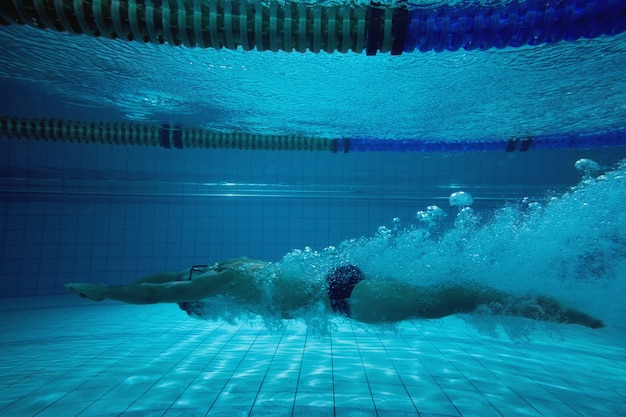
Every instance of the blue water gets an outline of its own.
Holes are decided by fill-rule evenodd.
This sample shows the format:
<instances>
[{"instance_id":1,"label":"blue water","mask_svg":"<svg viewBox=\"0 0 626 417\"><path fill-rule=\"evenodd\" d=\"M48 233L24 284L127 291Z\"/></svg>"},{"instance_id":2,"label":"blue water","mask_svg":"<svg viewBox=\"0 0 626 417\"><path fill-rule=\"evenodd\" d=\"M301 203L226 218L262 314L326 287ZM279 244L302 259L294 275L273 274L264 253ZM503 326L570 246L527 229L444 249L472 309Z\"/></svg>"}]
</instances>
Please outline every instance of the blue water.
<instances>
[{"instance_id":1,"label":"blue water","mask_svg":"<svg viewBox=\"0 0 626 417\"><path fill-rule=\"evenodd\" d=\"M338 260L360 264L370 274L429 284L450 280L475 280L518 293L544 291L608 316L619 316L618 300L611 297L622 292L625 224L620 210L623 149L567 152L406 155L325 155L184 151L3 141L2 182L5 233L3 272L3 295L48 294L62 292L62 282L79 279L90 269L89 281L125 282L121 274L143 274L155 269L176 269L189 263L245 255L322 271ZM166 120L220 131L436 141L507 141L510 137L607 131L622 128L626 116L625 35L501 50L367 56L354 54L266 53L176 47L92 38L19 26L0 27L0 113L8 116L161 123ZM475 196L475 205L461 213L446 200L460 190ZM596 159L601 166L579 184L584 174L573 167L580 158ZM428 206L441 206L442 218L429 219ZM19 282L6 279L16 272L25 278ZM50 271L54 277L41 278L43 271Z\"/></svg>"},{"instance_id":2,"label":"blue water","mask_svg":"<svg viewBox=\"0 0 626 417\"><path fill-rule=\"evenodd\" d=\"M366 56L353 54L249 53L241 51L194 49L106 40L12 26L0 28L0 84L4 97L0 105L0 113L17 116L148 122L172 121L216 130L270 134L303 134L333 138L354 137L456 141L507 140L511 137L594 132L621 128L625 117L626 85L622 72L626 64L626 35L539 46L498 50Z\"/></svg>"},{"instance_id":3,"label":"blue water","mask_svg":"<svg viewBox=\"0 0 626 417\"><path fill-rule=\"evenodd\" d=\"M379 228L374 235L347 240L318 252L309 249L292 251L282 259L282 267L297 276L313 276L323 282L325 271L339 262L359 265L371 279L385 279L389 277L420 285L451 283L477 282L522 296L529 294L552 294L564 302L605 318L610 326L623 327L623 307L621 301L626 290L626 216L619 208L625 196L626 164L623 160L618 168L600 175L586 175L578 184L561 194L551 194L510 203L494 211L480 213L471 209L472 200L467 193L461 199L456 192L450 196L449 203L459 209L450 216L438 206L430 206L416 213L416 217L407 224L398 218Z\"/></svg>"},{"instance_id":4,"label":"blue water","mask_svg":"<svg viewBox=\"0 0 626 417\"><path fill-rule=\"evenodd\" d=\"M247 255L323 271L338 260L357 263L374 276L388 275L422 284L461 279L479 281L515 292L544 291L609 316L618 316L618 300L611 298L622 291L625 226L620 208L623 149L570 152L463 155L316 155L183 151L3 141L2 182L5 235L3 242L3 278L18 273L24 277L20 283L4 278L3 295L57 294L63 282L75 280L91 269L89 280L119 283L125 273L139 274L222 257ZM100 39L19 26L0 27L0 114L14 117L162 123L170 121L219 131L433 141L508 141L511 137L608 131L621 128L626 117L625 34L546 45L498 50L386 55L267 53L189 48ZM459 190L475 196L476 203L461 213L446 198ZM601 166L579 183L583 173L575 171L574 162L581 158L596 159ZM441 219L429 219L428 206L441 206ZM50 271L54 277L41 278L43 271Z\"/></svg>"},{"instance_id":5,"label":"blue water","mask_svg":"<svg viewBox=\"0 0 626 417\"><path fill-rule=\"evenodd\" d=\"M626 148L468 153L315 153L146 148L0 138L0 351L0 414L20 416L259 415L563 416L624 416L624 298L626 294ZM459 142L499 141L536 135L595 133L623 128L626 117L626 35L515 49L373 56L200 50L122 42L12 26L0 28L0 116L159 123L169 121L221 131ZM173 305L133 306L108 302L93 304L66 294L63 283L85 281L120 285L158 270L174 270L244 255L271 261L309 285L337 263L355 263L373 280L391 278L420 285L476 281L520 296L545 294L602 319L607 327L598 330L481 313L381 326L362 325L341 317L322 316L315 306L301 312L299 321L283 322L269 314L259 320L233 305L215 303L207 321L194 320Z\"/></svg>"}]
</instances>

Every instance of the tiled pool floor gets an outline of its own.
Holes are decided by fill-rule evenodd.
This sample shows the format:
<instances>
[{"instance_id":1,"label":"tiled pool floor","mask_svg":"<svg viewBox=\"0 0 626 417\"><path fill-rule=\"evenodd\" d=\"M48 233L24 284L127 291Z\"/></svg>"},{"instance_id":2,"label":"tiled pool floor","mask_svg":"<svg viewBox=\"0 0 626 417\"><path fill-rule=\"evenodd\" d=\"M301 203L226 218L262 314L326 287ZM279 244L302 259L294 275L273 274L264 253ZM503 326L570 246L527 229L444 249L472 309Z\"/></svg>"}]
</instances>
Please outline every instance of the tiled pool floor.
<instances>
[{"instance_id":1,"label":"tiled pool floor","mask_svg":"<svg viewBox=\"0 0 626 417\"><path fill-rule=\"evenodd\" d=\"M558 325L536 328L511 340L506 333L496 337L458 317L443 320L406 322L394 329L366 328L344 320L338 321L330 337L322 338L308 334L305 325L295 322L278 331L247 324L231 325L190 319L174 305L135 306L104 302L97 304L65 296L48 298L3 299L0 303L0 416L170 416L426 416L593 416L614 417L626 415L626 350L622 339L608 328L595 331L576 326Z\"/></svg>"}]
</instances>

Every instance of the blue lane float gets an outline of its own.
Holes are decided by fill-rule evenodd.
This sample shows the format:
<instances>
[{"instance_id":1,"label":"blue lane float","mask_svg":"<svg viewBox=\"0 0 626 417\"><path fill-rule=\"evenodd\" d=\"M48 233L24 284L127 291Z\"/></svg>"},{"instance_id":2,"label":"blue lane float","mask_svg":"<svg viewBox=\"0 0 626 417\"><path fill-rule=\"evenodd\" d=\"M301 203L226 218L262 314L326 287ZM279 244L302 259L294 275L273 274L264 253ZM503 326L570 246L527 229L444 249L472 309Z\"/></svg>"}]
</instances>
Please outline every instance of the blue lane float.
<instances>
[{"instance_id":1,"label":"blue lane float","mask_svg":"<svg viewBox=\"0 0 626 417\"><path fill-rule=\"evenodd\" d=\"M393 140L370 138L362 138L338 139L336 146L337 152L486 152L490 151L509 152L525 152L533 150L580 149L588 149L626 147L626 127L615 130L597 133L540 135L529 137L508 138L450 142L442 141L431 141L418 138L407 140Z\"/></svg>"}]
</instances>

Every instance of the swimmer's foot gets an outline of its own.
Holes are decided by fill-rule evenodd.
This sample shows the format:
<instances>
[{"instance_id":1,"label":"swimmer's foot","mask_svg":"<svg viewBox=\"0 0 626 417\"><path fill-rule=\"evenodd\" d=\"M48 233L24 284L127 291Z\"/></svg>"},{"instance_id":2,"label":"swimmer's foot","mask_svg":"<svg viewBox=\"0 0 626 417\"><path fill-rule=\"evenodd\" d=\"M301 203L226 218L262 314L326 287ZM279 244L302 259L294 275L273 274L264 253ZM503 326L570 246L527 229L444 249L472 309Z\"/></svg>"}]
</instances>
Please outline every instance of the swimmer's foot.
<instances>
[{"instance_id":1,"label":"swimmer's foot","mask_svg":"<svg viewBox=\"0 0 626 417\"><path fill-rule=\"evenodd\" d=\"M107 286L102 284L75 283L74 283L65 284L65 288L82 298L86 298L95 301L101 301L105 299L104 291Z\"/></svg>"}]
</instances>

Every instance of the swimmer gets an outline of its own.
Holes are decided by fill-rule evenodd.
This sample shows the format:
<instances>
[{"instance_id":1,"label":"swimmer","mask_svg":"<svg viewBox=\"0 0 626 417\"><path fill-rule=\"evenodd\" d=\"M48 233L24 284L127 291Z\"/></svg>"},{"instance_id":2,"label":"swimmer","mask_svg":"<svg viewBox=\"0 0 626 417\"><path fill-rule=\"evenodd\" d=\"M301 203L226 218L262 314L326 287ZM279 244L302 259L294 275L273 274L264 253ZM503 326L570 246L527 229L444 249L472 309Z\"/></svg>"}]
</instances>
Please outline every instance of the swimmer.
<instances>
[{"instance_id":1,"label":"swimmer","mask_svg":"<svg viewBox=\"0 0 626 417\"><path fill-rule=\"evenodd\" d=\"M580 311L562 306L560 302L550 296L518 297L498 290L478 285L462 284L450 284L422 287L390 279L367 279L360 269L352 264L333 268L327 275L324 282L311 281L302 286L303 281L286 277L277 272L271 282L272 302L283 318L295 318L298 311L320 301L325 305L327 311L337 313L365 323L384 323L420 318L431 319L462 313L472 313L484 309L498 315L518 316L536 320L581 325L596 329L604 326L602 321ZM247 306L252 313L262 314L255 306L261 305L264 299L264 290L255 276L270 264L243 257L220 262L211 266L196 266L181 272L161 272L123 286L111 286L102 284L70 283L64 287L82 297L96 301L111 299L133 304L176 303L190 315L200 315L197 309L201 307L203 301L216 296L227 296Z\"/></svg>"}]
</instances>

